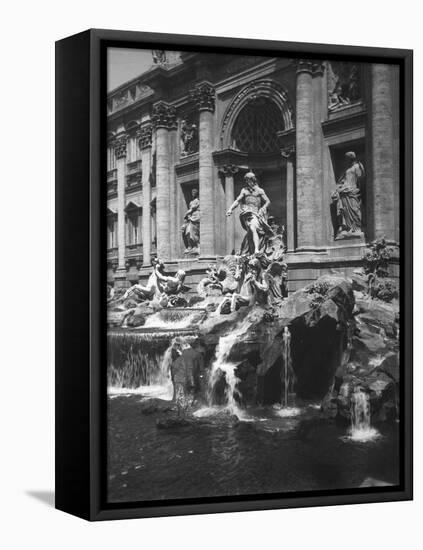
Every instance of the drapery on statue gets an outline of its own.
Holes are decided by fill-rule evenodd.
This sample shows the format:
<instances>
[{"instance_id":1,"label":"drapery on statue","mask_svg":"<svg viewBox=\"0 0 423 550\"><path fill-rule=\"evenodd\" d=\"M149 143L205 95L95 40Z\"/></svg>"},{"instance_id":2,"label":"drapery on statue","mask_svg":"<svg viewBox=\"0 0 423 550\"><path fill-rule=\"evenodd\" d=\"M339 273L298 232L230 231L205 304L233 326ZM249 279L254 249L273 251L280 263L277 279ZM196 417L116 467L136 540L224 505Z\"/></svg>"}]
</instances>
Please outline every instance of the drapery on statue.
<instances>
[{"instance_id":1,"label":"drapery on statue","mask_svg":"<svg viewBox=\"0 0 423 550\"><path fill-rule=\"evenodd\" d=\"M337 189L332 195L331 211L332 221L334 227L335 239L347 238L361 233L362 228L361 211L361 183L365 175L365 171L362 163L357 160L355 152L346 152L345 157L346 167L342 175L337 182Z\"/></svg>"},{"instance_id":2,"label":"drapery on statue","mask_svg":"<svg viewBox=\"0 0 423 550\"><path fill-rule=\"evenodd\" d=\"M189 208L184 217L184 222L181 228L183 241L186 248L185 254L194 254L198 252L198 250L200 239L200 202L198 196L198 190L194 187L192 190L192 199L189 204Z\"/></svg>"},{"instance_id":3,"label":"drapery on statue","mask_svg":"<svg viewBox=\"0 0 423 550\"><path fill-rule=\"evenodd\" d=\"M181 156L186 156L198 152L198 128L195 123L191 123L184 119L181 123L181 150L182 148Z\"/></svg>"},{"instance_id":4,"label":"drapery on statue","mask_svg":"<svg viewBox=\"0 0 423 550\"><path fill-rule=\"evenodd\" d=\"M267 210L271 202L263 189L258 186L257 179L253 172L248 172L244 177L244 186L240 194L226 213L228 217L239 205L241 210L240 217L240 221L242 226L247 232L242 242L241 247L240 254L245 255L258 254L264 251L266 244L266 238L272 236L273 232L267 222Z\"/></svg>"}]
</instances>

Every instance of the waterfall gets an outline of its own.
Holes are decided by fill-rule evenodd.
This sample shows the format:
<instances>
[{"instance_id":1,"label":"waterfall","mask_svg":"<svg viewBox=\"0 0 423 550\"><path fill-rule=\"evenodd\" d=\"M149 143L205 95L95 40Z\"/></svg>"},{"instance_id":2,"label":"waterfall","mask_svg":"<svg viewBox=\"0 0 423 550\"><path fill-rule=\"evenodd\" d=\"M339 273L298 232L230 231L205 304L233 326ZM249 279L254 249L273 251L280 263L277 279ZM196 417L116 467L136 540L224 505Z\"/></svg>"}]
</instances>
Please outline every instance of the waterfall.
<instances>
[{"instance_id":1,"label":"waterfall","mask_svg":"<svg viewBox=\"0 0 423 550\"><path fill-rule=\"evenodd\" d=\"M170 378L171 350L175 337L191 336L195 333L185 330L157 331L127 330L122 329L118 330L109 330L107 338L107 367L108 389L109 393L126 393L135 392L161 396L161 394L172 397L172 386Z\"/></svg>"},{"instance_id":2,"label":"waterfall","mask_svg":"<svg viewBox=\"0 0 423 550\"><path fill-rule=\"evenodd\" d=\"M225 379L225 391L226 409L240 417L243 414L239 407L238 402L242 396L237 386L240 380L236 375L236 370L238 363L229 360L233 348L241 335L245 333L252 322L246 320L235 327L229 335L220 337L216 351L215 359L212 364L209 379L209 406L213 405L216 387L223 375Z\"/></svg>"},{"instance_id":3,"label":"waterfall","mask_svg":"<svg viewBox=\"0 0 423 550\"><path fill-rule=\"evenodd\" d=\"M368 393L364 392L360 387L356 386L351 397L351 432L350 439L354 441L363 442L369 441L376 438L380 435L377 430L371 427L371 416L370 399Z\"/></svg>"}]
</instances>

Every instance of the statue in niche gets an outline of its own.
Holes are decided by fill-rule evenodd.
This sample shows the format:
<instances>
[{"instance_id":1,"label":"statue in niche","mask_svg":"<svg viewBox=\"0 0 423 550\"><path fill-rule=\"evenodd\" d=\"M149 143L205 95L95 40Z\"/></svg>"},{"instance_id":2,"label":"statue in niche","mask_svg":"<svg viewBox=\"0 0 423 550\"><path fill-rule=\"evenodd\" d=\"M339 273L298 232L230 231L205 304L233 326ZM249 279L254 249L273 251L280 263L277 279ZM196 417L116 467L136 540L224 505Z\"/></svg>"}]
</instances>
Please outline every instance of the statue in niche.
<instances>
[{"instance_id":1,"label":"statue in niche","mask_svg":"<svg viewBox=\"0 0 423 550\"><path fill-rule=\"evenodd\" d=\"M189 122L184 119L181 123L181 156L184 157L198 152L198 129L197 124Z\"/></svg>"},{"instance_id":2,"label":"statue in niche","mask_svg":"<svg viewBox=\"0 0 423 550\"><path fill-rule=\"evenodd\" d=\"M181 228L183 241L186 248L185 254L197 254L200 240L200 202L198 196L198 189L193 188L191 192L192 199L189 204L189 207L184 217L184 222Z\"/></svg>"},{"instance_id":3,"label":"statue in niche","mask_svg":"<svg viewBox=\"0 0 423 550\"><path fill-rule=\"evenodd\" d=\"M361 201L361 184L365 176L365 172L363 164L358 161L354 152L347 152L345 155L345 169L338 181L336 190L332 195L331 210L332 220L334 228L335 239L339 239L357 236L361 234L362 228Z\"/></svg>"},{"instance_id":4,"label":"statue in niche","mask_svg":"<svg viewBox=\"0 0 423 550\"><path fill-rule=\"evenodd\" d=\"M331 62L328 73L328 108L331 113L347 105L353 104L359 100L361 96L360 83L360 78L359 65L345 62Z\"/></svg>"},{"instance_id":5,"label":"statue in niche","mask_svg":"<svg viewBox=\"0 0 423 550\"><path fill-rule=\"evenodd\" d=\"M258 255L265 252L266 245L268 238L274 236L273 232L267 222L267 210L271 202L263 189L259 187L256 176L253 172L248 172L244 177L244 185L240 194L228 210L226 215L230 216L235 209L240 205L240 222L246 233L241 245L240 255Z\"/></svg>"}]
</instances>

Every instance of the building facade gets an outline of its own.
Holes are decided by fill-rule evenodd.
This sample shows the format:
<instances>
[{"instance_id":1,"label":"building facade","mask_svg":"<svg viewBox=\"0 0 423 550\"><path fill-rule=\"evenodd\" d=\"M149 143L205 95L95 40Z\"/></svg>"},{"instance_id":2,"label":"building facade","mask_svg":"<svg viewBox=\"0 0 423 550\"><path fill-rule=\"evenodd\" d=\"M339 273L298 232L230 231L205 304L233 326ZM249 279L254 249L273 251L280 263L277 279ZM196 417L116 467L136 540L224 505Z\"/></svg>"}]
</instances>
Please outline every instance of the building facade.
<instances>
[{"instance_id":1,"label":"building facade","mask_svg":"<svg viewBox=\"0 0 423 550\"><path fill-rule=\"evenodd\" d=\"M269 214L286 233L289 290L293 291L333 269L349 273L359 265L367 242L383 236L393 245L399 242L399 74L396 66L217 54L163 52L155 57L151 69L108 94L107 212L108 246L108 282L116 286L125 286L146 279L151 272L151 261L156 255L164 260L169 271L186 270L187 285L194 288L209 264L239 249L244 233L236 212L228 218L226 212L241 190L245 173L253 170L270 200ZM345 169L345 155L352 152L363 170L358 187L360 213L356 231L337 231L335 193ZM186 250L181 230L194 188L199 191L200 213L199 246L196 251Z\"/></svg>"}]
</instances>

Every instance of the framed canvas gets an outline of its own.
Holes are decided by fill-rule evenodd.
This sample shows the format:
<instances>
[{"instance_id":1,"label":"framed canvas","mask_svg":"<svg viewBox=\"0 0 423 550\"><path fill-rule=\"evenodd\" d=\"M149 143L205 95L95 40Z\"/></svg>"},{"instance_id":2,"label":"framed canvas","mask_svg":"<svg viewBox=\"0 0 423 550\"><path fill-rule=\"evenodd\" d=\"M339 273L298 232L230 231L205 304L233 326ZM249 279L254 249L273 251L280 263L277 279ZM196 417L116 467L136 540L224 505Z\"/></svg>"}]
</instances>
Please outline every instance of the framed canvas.
<instances>
[{"instance_id":1,"label":"framed canvas","mask_svg":"<svg viewBox=\"0 0 423 550\"><path fill-rule=\"evenodd\" d=\"M412 499L412 51L405 50L97 30L89 30L56 43L56 508L92 520L404 500Z\"/></svg>"}]
</instances>

